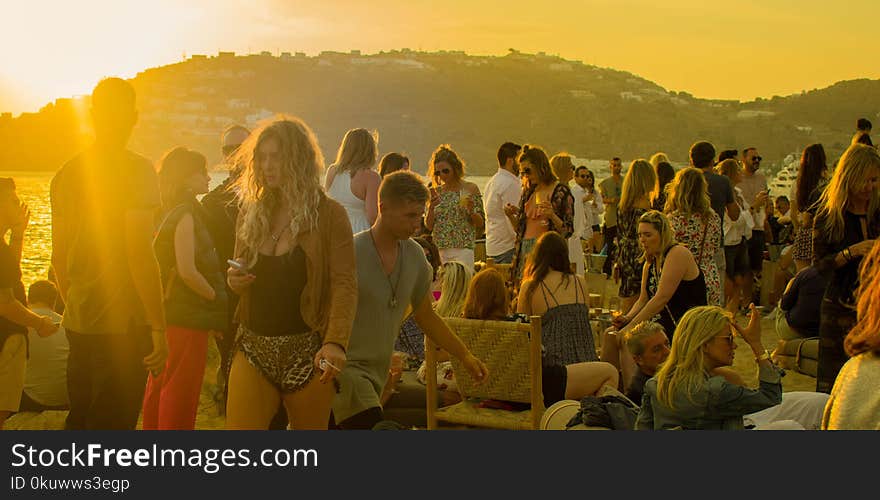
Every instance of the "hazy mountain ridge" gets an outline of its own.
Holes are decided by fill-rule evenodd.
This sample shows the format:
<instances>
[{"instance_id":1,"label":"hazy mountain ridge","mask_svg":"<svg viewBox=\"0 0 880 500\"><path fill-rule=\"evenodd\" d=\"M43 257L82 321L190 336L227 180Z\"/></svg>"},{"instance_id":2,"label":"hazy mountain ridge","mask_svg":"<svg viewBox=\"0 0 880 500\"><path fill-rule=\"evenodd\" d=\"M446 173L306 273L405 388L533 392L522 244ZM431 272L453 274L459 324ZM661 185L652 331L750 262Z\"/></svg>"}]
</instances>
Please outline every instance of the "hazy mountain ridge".
<instances>
[{"instance_id":1,"label":"hazy mountain ridge","mask_svg":"<svg viewBox=\"0 0 880 500\"><path fill-rule=\"evenodd\" d=\"M880 80L852 80L797 95L749 102L697 99L684 92L669 92L652 82L626 72L601 68L542 54L532 55L512 51L504 57L468 56L459 52L423 53L404 50L367 55L328 52L312 58L301 54L235 56L227 52L215 57L194 56L184 62L146 70L132 80L138 92L140 121L133 134L132 148L154 159L178 143L204 152L213 162L219 159L219 132L230 122L250 124L280 111L302 117L316 132L329 165L346 130L355 126L378 130L381 150L407 152L416 169L423 172L431 151L440 143L450 143L462 156L473 174L494 171L496 147L505 139L542 145L550 154L565 150L581 158L644 157L663 150L675 161L686 161L687 148L697 139L711 140L719 149L756 146L770 163L815 141L824 143L832 159L849 143L857 118L864 116L879 122ZM59 99L36 113L0 117L0 170L55 170L89 140L86 99Z\"/></svg>"}]
</instances>

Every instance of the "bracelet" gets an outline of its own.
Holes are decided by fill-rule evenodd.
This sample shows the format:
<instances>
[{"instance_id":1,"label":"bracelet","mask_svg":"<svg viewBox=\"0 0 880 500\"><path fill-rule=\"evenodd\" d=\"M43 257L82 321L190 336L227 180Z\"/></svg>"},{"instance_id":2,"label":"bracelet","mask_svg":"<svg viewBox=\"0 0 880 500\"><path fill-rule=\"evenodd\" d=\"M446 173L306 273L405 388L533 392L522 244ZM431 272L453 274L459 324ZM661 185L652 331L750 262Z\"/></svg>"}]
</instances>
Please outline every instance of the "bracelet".
<instances>
[{"instance_id":1,"label":"bracelet","mask_svg":"<svg viewBox=\"0 0 880 500\"><path fill-rule=\"evenodd\" d=\"M847 247L842 250L843 258L848 262L852 260L851 250Z\"/></svg>"}]
</instances>

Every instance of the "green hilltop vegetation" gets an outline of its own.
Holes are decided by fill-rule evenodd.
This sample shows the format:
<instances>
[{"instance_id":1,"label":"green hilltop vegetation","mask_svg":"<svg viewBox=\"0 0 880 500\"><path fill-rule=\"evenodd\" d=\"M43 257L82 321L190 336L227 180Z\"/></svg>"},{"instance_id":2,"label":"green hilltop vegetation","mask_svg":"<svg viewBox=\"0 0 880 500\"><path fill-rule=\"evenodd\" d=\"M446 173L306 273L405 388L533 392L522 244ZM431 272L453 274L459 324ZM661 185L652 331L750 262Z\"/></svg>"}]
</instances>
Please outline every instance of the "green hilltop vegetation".
<instances>
[{"instance_id":1,"label":"green hilltop vegetation","mask_svg":"<svg viewBox=\"0 0 880 500\"><path fill-rule=\"evenodd\" d=\"M398 151L408 154L415 169L424 173L432 149L447 142L462 155L471 174L488 174L496 168L495 154L499 144L507 140L541 145L551 154L565 150L580 158L645 157L664 150L675 163L686 163L688 146L700 138L713 142L719 150L757 146L770 165L778 165L783 157L817 141L824 144L832 160L848 145L859 116L880 123L880 80L852 80L795 95L746 102L698 99L685 92L670 91L630 73L588 65L545 54L525 54L512 49L504 56L473 56L460 52L425 53L406 49L373 54L326 52L312 58L300 53L275 56L267 52L243 56L222 52L215 56L194 55L179 63L142 71L132 81L137 90L140 120L132 139L132 148L154 159L179 143L205 153L213 164L219 160L219 134L226 125L237 122L253 126L260 120L283 112L301 117L315 130L328 164L332 162L345 130L360 127L378 130L381 152ZM0 116L0 170L55 170L89 141L88 97L58 99L35 113Z\"/></svg>"}]
</instances>

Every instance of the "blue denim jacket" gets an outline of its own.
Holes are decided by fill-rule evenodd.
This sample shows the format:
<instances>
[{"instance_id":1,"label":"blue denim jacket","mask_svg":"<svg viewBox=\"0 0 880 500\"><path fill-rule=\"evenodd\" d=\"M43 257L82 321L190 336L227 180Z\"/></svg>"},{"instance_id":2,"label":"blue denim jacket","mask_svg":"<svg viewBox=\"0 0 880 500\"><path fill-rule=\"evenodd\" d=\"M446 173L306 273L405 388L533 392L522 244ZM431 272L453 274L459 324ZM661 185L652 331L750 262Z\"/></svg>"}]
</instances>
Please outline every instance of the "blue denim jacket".
<instances>
[{"instance_id":1,"label":"blue denim jacket","mask_svg":"<svg viewBox=\"0 0 880 500\"><path fill-rule=\"evenodd\" d=\"M782 386L781 381L784 371L774 365L759 366L759 389L751 389L733 384L720 376L706 377L706 381L702 388L689 399L683 390L678 391L674 396L675 409L673 410L657 399L657 382L655 378L649 379L646 383L639 415L636 424L637 430L660 430L676 428L706 430L743 430L743 416L782 403Z\"/></svg>"}]
</instances>

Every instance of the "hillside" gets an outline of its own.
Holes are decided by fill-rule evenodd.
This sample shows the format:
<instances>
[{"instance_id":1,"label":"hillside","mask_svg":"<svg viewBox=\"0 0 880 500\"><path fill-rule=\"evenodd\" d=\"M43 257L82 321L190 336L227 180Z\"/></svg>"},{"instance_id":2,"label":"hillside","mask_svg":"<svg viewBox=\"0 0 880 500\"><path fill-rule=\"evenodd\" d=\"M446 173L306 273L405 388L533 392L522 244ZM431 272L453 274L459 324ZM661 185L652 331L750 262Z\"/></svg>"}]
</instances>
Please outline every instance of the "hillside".
<instances>
[{"instance_id":1,"label":"hillside","mask_svg":"<svg viewBox=\"0 0 880 500\"><path fill-rule=\"evenodd\" d=\"M379 131L381 152L402 151L409 155L416 169L423 172L430 153L440 143L449 143L461 153L473 174L493 171L496 146L506 140L539 144L551 153L566 150L581 158L644 157L663 150L676 162L685 162L688 146L697 139L711 140L719 149L757 146L769 164L778 164L784 156L814 142L822 142L834 159L849 142L857 118L864 116L880 123L880 80L852 80L797 95L749 102L706 100L666 90L656 84L629 73L601 68L542 54L532 55L513 51L502 57L469 56L459 52L422 53L405 50L368 55L353 53L323 53L315 58L299 54L237 56L226 52L214 57L194 56L183 62L143 71L132 80L138 92L140 119L132 140L132 147L154 159L174 145L184 144L204 152L213 163L219 159L219 132L230 122L253 123L277 112L299 115L315 130L329 164L346 129L357 126ZM89 140L86 98L57 100L36 113L0 117L0 170L54 170Z\"/></svg>"}]
</instances>

